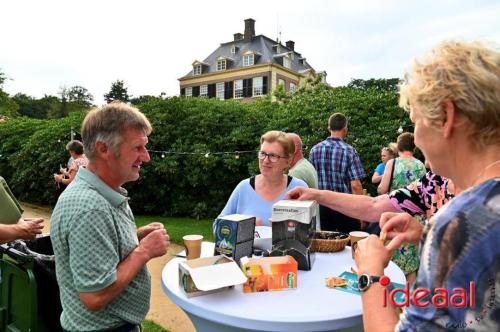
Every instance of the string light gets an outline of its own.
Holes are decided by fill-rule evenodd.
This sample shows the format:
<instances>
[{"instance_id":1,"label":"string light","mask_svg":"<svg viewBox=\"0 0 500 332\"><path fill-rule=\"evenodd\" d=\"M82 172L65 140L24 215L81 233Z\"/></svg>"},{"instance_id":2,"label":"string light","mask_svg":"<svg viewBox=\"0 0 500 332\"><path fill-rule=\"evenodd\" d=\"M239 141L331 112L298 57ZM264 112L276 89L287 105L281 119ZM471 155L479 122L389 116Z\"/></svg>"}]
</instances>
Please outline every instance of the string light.
<instances>
[{"instance_id":1,"label":"string light","mask_svg":"<svg viewBox=\"0 0 500 332\"><path fill-rule=\"evenodd\" d=\"M403 129L402 126L400 126L397 131L399 134L403 133Z\"/></svg>"}]
</instances>

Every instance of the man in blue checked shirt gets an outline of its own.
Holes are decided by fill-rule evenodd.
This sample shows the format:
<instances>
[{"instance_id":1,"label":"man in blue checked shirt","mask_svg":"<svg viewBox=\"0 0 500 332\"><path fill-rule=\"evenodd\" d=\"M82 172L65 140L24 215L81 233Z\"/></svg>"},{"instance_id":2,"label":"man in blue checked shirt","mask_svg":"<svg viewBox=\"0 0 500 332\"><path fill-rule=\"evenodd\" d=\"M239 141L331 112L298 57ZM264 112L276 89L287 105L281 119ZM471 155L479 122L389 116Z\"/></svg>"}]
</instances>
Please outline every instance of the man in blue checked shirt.
<instances>
[{"instance_id":1,"label":"man in blue checked shirt","mask_svg":"<svg viewBox=\"0 0 500 332\"><path fill-rule=\"evenodd\" d=\"M345 193L359 194L363 194L363 190L361 181L366 175L359 156L355 148L348 144L344 140L348 132L347 119L342 113L335 113L329 117L329 125L330 137L314 146L311 150L309 159L315 168L318 174L319 184L319 189L328 190ZM360 229L360 221L346 216L336 211L320 206L321 230L336 230L344 232L348 232Z\"/></svg>"}]
</instances>

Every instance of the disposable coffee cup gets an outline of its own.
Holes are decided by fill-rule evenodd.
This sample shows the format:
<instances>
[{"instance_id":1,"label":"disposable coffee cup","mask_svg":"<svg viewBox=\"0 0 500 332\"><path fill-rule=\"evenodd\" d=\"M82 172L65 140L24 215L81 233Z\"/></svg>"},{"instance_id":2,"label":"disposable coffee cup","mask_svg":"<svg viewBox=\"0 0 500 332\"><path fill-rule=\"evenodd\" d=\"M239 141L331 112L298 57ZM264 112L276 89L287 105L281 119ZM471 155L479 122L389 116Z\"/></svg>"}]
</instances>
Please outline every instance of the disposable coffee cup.
<instances>
[{"instance_id":1,"label":"disposable coffee cup","mask_svg":"<svg viewBox=\"0 0 500 332\"><path fill-rule=\"evenodd\" d=\"M201 248L203 237L202 235L187 235L183 237L185 247L186 255L187 260L195 259L200 257L201 253Z\"/></svg>"},{"instance_id":2,"label":"disposable coffee cup","mask_svg":"<svg viewBox=\"0 0 500 332\"><path fill-rule=\"evenodd\" d=\"M351 245L352 257L354 259L355 246L354 244L359 241L369 236L369 233L361 231L354 231L349 233Z\"/></svg>"}]
</instances>

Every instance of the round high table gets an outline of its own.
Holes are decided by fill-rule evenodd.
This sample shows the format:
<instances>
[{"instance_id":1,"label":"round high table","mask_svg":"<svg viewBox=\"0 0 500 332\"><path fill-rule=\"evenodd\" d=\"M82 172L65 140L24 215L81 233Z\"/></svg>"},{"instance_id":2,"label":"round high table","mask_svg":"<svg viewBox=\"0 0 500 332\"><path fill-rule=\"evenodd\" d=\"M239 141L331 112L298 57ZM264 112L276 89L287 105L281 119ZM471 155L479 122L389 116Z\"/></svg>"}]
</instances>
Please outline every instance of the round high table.
<instances>
[{"instance_id":1,"label":"round high table","mask_svg":"<svg viewBox=\"0 0 500 332\"><path fill-rule=\"evenodd\" d=\"M187 298L184 292L179 286L178 273L178 262L185 258L174 258L165 266L162 272L162 286L165 292L171 300L188 314L198 332L243 331L329 331L333 330L352 331L363 331L361 296L325 287L325 278L331 276L338 276L345 271L356 265L351 256L350 246L342 251L335 253L317 253L311 271L298 271L298 278L297 289L292 290L254 293L243 293L241 284L232 289L197 297ZM389 265L385 270L385 275L389 276L392 282L405 283L404 273L391 261ZM204 242L202 249L202 256L213 256L213 243Z\"/></svg>"}]
</instances>

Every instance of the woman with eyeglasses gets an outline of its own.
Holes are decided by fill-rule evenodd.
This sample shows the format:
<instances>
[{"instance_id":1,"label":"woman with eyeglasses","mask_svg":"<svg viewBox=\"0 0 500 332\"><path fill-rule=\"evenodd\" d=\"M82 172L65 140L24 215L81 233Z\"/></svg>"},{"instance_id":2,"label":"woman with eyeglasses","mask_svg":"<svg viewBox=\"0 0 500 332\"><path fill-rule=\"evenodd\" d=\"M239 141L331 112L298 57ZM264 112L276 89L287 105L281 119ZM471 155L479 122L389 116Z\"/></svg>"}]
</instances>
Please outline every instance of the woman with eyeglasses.
<instances>
[{"instance_id":1,"label":"woman with eyeglasses","mask_svg":"<svg viewBox=\"0 0 500 332\"><path fill-rule=\"evenodd\" d=\"M299 186L308 187L304 181L286 175L284 171L290 167L292 157L294 153L295 147L293 140L290 135L281 131L270 131L261 136L261 146L257 156L259 160L259 166L260 174L244 180L239 183L234 190L219 217L232 214L242 214L256 216L256 225L263 226L270 226L269 218L271 217L273 204L283 199L288 191Z\"/></svg>"}]
</instances>

